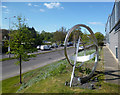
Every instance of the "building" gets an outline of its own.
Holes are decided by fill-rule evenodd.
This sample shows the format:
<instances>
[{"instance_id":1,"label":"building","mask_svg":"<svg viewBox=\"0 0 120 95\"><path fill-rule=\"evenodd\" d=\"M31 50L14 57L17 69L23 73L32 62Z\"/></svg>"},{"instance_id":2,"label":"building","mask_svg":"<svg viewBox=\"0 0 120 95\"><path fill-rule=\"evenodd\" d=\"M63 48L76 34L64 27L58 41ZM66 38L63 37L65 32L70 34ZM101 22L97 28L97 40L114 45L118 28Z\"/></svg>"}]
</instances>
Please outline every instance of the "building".
<instances>
[{"instance_id":1,"label":"building","mask_svg":"<svg viewBox=\"0 0 120 95\"><path fill-rule=\"evenodd\" d=\"M120 1L118 0L116 0L113 7L112 12L109 16L107 21L105 29L106 35L106 44L111 52L112 52L113 55L118 62L120 62Z\"/></svg>"}]
</instances>

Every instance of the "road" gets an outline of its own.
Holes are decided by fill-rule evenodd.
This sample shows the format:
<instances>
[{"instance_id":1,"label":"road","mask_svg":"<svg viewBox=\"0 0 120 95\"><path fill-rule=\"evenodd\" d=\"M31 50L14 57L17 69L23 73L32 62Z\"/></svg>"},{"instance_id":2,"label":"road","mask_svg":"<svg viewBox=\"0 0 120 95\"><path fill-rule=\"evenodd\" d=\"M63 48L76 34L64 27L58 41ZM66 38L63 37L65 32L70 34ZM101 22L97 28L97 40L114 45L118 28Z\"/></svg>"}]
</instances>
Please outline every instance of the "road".
<instances>
[{"instance_id":1,"label":"road","mask_svg":"<svg viewBox=\"0 0 120 95\"><path fill-rule=\"evenodd\" d=\"M58 61L65 58L64 54L64 50L60 50L52 52L36 55L38 56L32 58L28 61L26 62L22 62L22 73L24 72L28 72L27 71L35 69L46 65L52 63L56 61ZM12 60L8 60L4 61L1 63L0 64L2 64L2 80L6 79L10 77L12 77L18 75L19 75L19 65L14 64L17 60L18 59L14 59ZM74 51L73 47L72 49L71 47L68 51L68 54L72 54Z\"/></svg>"},{"instance_id":2,"label":"road","mask_svg":"<svg viewBox=\"0 0 120 95\"><path fill-rule=\"evenodd\" d=\"M33 54L44 53L50 51L52 51L64 49L64 47L60 47L58 48L53 48L50 50L43 51L39 50L38 51L33 53L29 53L29 54ZM0 54L0 59L8 58L10 56L7 54L2 54L1 56ZM12 57L14 57L14 54L9 55Z\"/></svg>"}]
</instances>

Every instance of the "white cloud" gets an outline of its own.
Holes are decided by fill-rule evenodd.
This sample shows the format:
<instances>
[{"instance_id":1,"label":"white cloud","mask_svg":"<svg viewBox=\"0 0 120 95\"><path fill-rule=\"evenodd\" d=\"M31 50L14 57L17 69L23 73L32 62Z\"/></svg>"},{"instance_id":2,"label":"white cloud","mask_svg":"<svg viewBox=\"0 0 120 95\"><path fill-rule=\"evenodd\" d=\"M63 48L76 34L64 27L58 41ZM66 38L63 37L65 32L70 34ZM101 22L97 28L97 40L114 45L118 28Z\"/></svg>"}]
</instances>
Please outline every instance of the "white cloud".
<instances>
[{"instance_id":1,"label":"white cloud","mask_svg":"<svg viewBox=\"0 0 120 95\"><path fill-rule=\"evenodd\" d=\"M32 6L32 4L30 3L28 3L28 6Z\"/></svg>"},{"instance_id":2,"label":"white cloud","mask_svg":"<svg viewBox=\"0 0 120 95\"><path fill-rule=\"evenodd\" d=\"M33 5L36 7L38 7L38 5Z\"/></svg>"},{"instance_id":3,"label":"white cloud","mask_svg":"<svg viewBox=\"0 0 120 95\"><path fill-rule=\"evenodd\" d=\"M7 8L7 6L2 6L2 8Z\"/></svg>"},{"instance_id":4,"label":"white cloud","mask_svg":"<svg viewBox=\"0 0 120 95\"><path fill-rule=\"evenodd\" d=\"M64 9L64 7L61 7L61 9Z\"/></svg>"},{"instance_id":5,"label":"white cloud","mask_svg":"<svg viewBox=\"0 0 120 95\"><path fill-rule=\"evenodd\" d=\"M105 25L101 22L88 22L88 24L97 25Z\"/></svg>"},{"instance_id":6,"label":"white cloud","mask_svg":"<svg viewBox=\"0 0 120 95\"><path fill-rule=\"evenodd\" d=\"M40 12L45 12L45 10L44 9L40 9Z\"/></svg>"},{"instance_id":7,"label":"white cloud","mask_svg":"<svg viewBox=\"0 0 120 95\"><path fill-rule=\"evenodd\" d=\"M48 9L57 8L55 7L59 8L61 4L59 3L44 3L44 7L45 5Z\"/></svg>"},{"instance_id":8,"label":"white cloud","mask_svg":"<svg viewBox=\"0 0 120 95\"><path fill-rule=\"evenodd\" d=\"M29 21L28 17L27 19L26 17L26 21Z\"/></svg>"}]
</instances>

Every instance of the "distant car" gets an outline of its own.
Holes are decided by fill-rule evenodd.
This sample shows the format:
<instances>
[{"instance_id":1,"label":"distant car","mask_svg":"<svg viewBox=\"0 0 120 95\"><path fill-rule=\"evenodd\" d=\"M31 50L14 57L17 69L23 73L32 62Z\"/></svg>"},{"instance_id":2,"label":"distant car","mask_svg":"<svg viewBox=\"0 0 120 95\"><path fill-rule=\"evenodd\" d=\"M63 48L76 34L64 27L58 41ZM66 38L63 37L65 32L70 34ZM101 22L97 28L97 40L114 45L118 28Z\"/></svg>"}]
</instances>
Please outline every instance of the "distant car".
<instances>
[{"instance_id":1,"label":"distant car","mask_svg":"<svg viewBox=\"0 0 120 95\"><path fill-rule=\"evenodd\" d=\"M81 46L80 45L79 50L82 50L83 48L83 46Z\"/></svg>"},{"instance_id":2,"label":"distant car","mask_svg":"<svg viewBox=\"0 0 120 95\"><path fill-rule=\"evenodd\" d=\"M41 50L49 50L51 48L47 45L41 45Z\"/></svg>"},{"instance_id":3,"label":"distant car","mask_svg":"<svg viewBox=\"0 0 120 95\"><path fill-rule=\"evenodd\" d=\"M73 46L73 42L68 42L67 46Z\"/></svg>"},{"instance_id":4,"label":"distant car","mask_svg":"<svg viewBox=\"0 0 120 95\"><path fill-rule=\"evenodd\" d=\"M53 43L51 47L52 48L58 48L58 45L55 43Z\"/></svg>"},{"instance_id":5,"label":"distant car","mask_svg":"<svg viewBox=\"0 0 120 95\"><path fill-rule=\"evenodd\" d=\"M59 44L59 47L63 47L65 45L63 44Z\"/></svg>"},{"instance_id":6,"label":"distant car","mask_svg":"<svg viewBox=\"0 0 120 95\"><path fill-rule=\"evenodd\" d=\"M42 48L41 47L39 44L37 47L38 50Z\"/></svg>"},{"instance_id":7,"label":"distant car","mask_svg":"<svg viewBox=\"0 0 120 95\"><path fill-rule=\"evenodd\" d=\"M48 45L48 46L51 50L52 45Z\"/></svg>"}]
</instances>

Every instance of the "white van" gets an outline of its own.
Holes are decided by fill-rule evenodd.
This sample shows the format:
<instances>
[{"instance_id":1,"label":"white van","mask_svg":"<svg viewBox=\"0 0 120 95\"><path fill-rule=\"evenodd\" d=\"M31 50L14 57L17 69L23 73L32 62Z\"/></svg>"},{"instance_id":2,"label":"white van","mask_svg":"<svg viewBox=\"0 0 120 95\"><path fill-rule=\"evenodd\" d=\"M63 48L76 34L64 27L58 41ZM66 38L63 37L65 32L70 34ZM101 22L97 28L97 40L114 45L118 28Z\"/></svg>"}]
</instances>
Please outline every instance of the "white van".
<instances>
[{"instance_id":1,"label":"white van","mask_svg":"<svg viewBox=\"0 0 120 95\"><path fill-rule=\"evenodd\" d=\"M37 47L38 50L42 48L41 47L40 45L38 46Z\"/></svg>"},{"instance_id":2,"label":"white van","mask_svg":"<svg viewBox=\"0 0 120 95\"><path fill-rule=\"evenodd\" d=\"M49 50L51 48L47 45L41 45L41 50Z\"/></svg>"}]
</instances>

